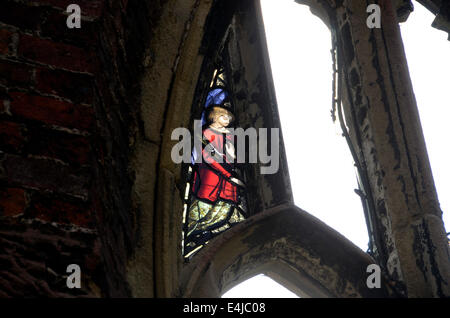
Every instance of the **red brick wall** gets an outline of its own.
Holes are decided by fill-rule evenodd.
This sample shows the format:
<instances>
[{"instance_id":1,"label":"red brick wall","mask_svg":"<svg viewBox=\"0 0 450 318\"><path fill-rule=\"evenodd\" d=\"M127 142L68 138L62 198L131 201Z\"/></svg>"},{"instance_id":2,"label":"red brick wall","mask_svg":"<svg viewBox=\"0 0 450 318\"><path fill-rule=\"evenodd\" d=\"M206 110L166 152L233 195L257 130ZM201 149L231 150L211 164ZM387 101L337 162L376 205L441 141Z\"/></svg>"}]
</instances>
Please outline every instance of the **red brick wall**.
<instances>
[{"instance_id":1,"label":"red brick wall","mask_svg":"<svg viewBox=\"0 0 450 318\"><path fill-rule=\"evenodd\" d=\"M131 182L127 173L129 140L138 129L137 118L139 93L137 80L141 71L141 61L152 22L156 19L149 16L149 5L146 1L80 0L49 0L35 1L1 0L0 8L0 265L0 296L40 295L59 296L81 295L94 296L127 296L129 292L125 278L125 264L136 243L134 218L130 196ZM70 290L65 285L66 266L77 262L82 268L83 283L81 290ZM65 8L72 3L77 3L82 9L82 29L67 29Z\"/></svg>"}]
</instances>

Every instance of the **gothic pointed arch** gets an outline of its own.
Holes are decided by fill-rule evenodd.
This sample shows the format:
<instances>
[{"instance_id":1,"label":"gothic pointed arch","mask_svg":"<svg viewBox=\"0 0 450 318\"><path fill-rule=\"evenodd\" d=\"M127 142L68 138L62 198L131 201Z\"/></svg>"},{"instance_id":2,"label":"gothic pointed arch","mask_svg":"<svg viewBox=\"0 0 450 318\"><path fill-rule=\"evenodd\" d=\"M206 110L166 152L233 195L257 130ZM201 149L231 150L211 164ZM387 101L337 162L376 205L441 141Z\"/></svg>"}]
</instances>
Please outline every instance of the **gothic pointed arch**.
<instances>
[{"instance_id":1,"label":"gothic pointed arch","mask_svg":"<svg viewBox=\"0 0 450 318\"><path fill-rule=\"evenodd\" d=\"M203 249L184 270L190 274L183 275L181 297L218 297L241 282L256 274L263 272L302 297L391 297L395 292L390 288L388 279L382 276L380 288L369 289L366 283L370 273L366 271L369 265L375 264L375 260L341 235L313 216L293 205L282 205L258 214L251 219L245 221L216 239L213 244Z\"/></svg>"}]
</instances>

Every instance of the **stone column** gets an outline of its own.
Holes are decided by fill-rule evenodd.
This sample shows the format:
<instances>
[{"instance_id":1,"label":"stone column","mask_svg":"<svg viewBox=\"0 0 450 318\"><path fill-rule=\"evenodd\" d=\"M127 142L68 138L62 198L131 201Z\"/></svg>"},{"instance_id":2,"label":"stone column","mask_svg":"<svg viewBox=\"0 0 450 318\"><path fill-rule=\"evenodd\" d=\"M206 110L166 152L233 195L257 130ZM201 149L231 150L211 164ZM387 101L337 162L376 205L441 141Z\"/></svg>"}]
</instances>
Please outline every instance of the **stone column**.
<instances>
[{"instance_id":1,"label":"stone column","mask_svg":"<svg viewBox=\"0 0 450 318\"><path fill-rule=\"evenodd\" d=\"M450 295L450 268L448 244L427 153L415 99L409 74L396 14L389 0L378 0L381 10L381 28L369 29L366 24L366 20L369 15L366 11L368 5L366 1L345 0L336 10L336 32L339 43L339 50L344 87L342 92L347 124L360 161L365 168L370 186L369 190L374 200L374 208L371 214L374 224L374 231L378 236L379 240L377 248L383 252L380 262L384 265L392 279L398 281L408 297L445 297Z\"/></svg>"}]
</instances>

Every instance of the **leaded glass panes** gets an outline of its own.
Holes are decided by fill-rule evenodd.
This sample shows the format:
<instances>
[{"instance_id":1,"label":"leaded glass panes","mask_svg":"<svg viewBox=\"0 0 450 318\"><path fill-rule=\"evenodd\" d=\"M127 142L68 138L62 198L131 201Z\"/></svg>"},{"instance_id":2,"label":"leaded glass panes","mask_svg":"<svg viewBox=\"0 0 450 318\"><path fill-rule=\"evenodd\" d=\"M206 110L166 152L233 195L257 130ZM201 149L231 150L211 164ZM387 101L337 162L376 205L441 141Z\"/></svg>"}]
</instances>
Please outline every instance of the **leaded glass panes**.
<instances>
[{"instance_id":1,"label":"leaded glass panes","mask_svg":"<svg viewBox=\"0 0 450 318\"><path fill-rule=\"evenodd\" d=\"M201 105L202 109L200 121L201 125L201 136L193 136L201 139L200 148L194 147L192 151L191 163L188 170L188 175L185 193L185 201L183 215L184 228L183 237L183 253L185 258L190 258L213 238L234 225L244 220L246 216L245 185L236 166L235 161L234 135L231 129L236 119L231 96L226 84L226 77L224 67L219 67L214 70L204 101Z\"/></svg>"}]
</instances>

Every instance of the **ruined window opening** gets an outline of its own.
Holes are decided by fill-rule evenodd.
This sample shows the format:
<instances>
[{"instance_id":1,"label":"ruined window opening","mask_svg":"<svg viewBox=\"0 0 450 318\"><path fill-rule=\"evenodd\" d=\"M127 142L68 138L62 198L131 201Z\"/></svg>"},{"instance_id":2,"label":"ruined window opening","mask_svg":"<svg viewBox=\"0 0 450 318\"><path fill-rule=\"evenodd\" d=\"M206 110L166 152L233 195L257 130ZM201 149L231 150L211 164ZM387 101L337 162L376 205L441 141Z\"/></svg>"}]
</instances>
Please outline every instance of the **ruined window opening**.
<instances>
[{"instance_id":1,"label":"ruined window opening","mask_svg":"<svg viewBox=\"0 0 450 318\"><path fill-rule=\"evenodd\" d=\"M450 199L448 195L450 187L450 168L448 164L450 157L449 152L444 150L447 146L450 133L450 127L448 123L450 112L448 105L448 76L450 72L450 62L448 58L450 54L450 46L447 38L448 34L436 29L432 25L435 15L428 11L423 5L416 1L414 5L414 10L409 16L408 20L400 25L401 32L411 79L416 100L433 176L440 205L443 212L443 219L446 230L450 232Z\"/></svg>"},{"instance_id":2,"label":"ruined window opening","mask_svg":"<svg viewBox=\"0 0 450 318\"><path fill-rule=\"evenodd\" d=\"M202 138L200 147L193 147L191 161L187 168L186 186L184 191L182 247L184 257L187 261L213 238L245 219L248 215L244 176L239 166L235 161L234 137L228 128L236 126L237 121L232 93L227 82L227 70L223 64L225 59L221 53L219 57L215 62L214 70L208 86L199 83L203 85L201 102L193 106L193 114L201 114L201 116L194 115L194 125L200 125L202 136L196 136L195 129L193 138ZM220 126L220 120L223 116L235 122Z\"/></svg>"},{"instance_id":3,"label":"ruined window opening","mask_svg":"<svg viewBox=\"0 0 450 318\"><path fill-rule=\"evenodd\" d=\"M350 43L349 42L347 38L345 38L345 34L343 35L344 39L339 39L338 43L343 45L343 47L339 47L338 49L346 49L346 45ZM239 277L239 275L242 275L242 272L238 270L233 273L233 278L235 277ZM211 259L214 259L214 255L212 255L212 258L205 262L206 266L208 266L212 264L212 263ZM293 70L291 70L291 72L297 75L302 73L301 72L297 72ZM214 273L214 278L215 277L220 277L216 275L215 274L220 274L222 273L217 273L212 270L211 273ZM341 36L342 34L343 33L337 32L336 36ZM354 120L355 119L350 117L354 114L348 114L350 119ZM328 194L324 191L322 191L325 197ZM255 51L247 50L250 52L254 55ZM377 232L382 235L383 234L382 230ZM218 284L219 289L224 286L219 284ZM375 260L377 261L380 259L376 257L375 256ZM204 285L201 286L205 286L209 283L207 281ZM229 275L227 278L229 282L230 280ZM250 94L245 95L244 93L244 96L248 97L249 95ZM211 266L208 268L213 268L216 266ZM343 72L344 75L350 75L348 74ZM329 103L324 102L325 106ZM339 128L337 129L339 134L340 132ZM381 247L380 250L384 247L380 244ZM249 63L244 64L246 67ZM299 3L303 0L298 0ZM351 98L352 97L349 93L349 97ZM342 57L343 53L339 55ZM350 106L347 104L345 104L345 106ZM286 34L290 34L287 31ZM294 88L298 90L298 87ZM326 110L328 110L328 107L326 107ZM226 257L220 257L223 259ZM221 276L225 278L225 275ZM304 2L310 2L308 1L304 0L306 1ZM354 124L352 123L354 122L350 123L348 124ZM235 90L239 91L240 94L240 90ZM257 209L252 209L255 210L259 210ZM223 256L223 254L219 255ZM258 64L262 65L261 63ZM239 96L238 94L235 95ZM328 93L327 96L329 96ZM197 277L196 280L198 280ZM350 102L352 101L351 99Z\"/></svg>"},{"instance_id":4,"label":"ruined window opening","mask_svg":"<svg viewBox=\"0 0 450 318\"><path fill-rule=\"evenodd\" d=\"M316 33L315 28L325 28L324 23L310 12L308 6L280 1L271 9L271 0L261 0L264 15L268 44L281 119L294 196L297 205L314 215L338 231L364 250L372 249L368 233L364 210L361 206L361 198L354 194L354 188L359 189L352 157L337 120L334 128L329 116L329 100L332 89L331 84L330 33L327 29L328 39L323 36L321 30ZM289 39L284 40L291 46L282 43L282 37L275 34L289 34L289 29L297 29L295 40ZM286 10L281 21L277 21L271 14L283 6ZM282 28L284 23L287 29L276 33L269 28ZM313 84L320 85L321 89L312 94L310 93L317 88ZM284 61L275 60L282 52ZM314 71L308 72L309 64L314 66ZM289 90L296 93L295 98L290 97ZM308 21L308 25L299 23L299 21ZM319 46L319 42L325 42L326 46ZM323 63L313 63L319 59ZM300 136L309 136L302 140ZM310 52L309 56L301 54ZM302 100L303 95L309 97ZM309 171L316 171L312 175ZM296 47L295 42L300 43ZM296 18L290 17L295 14ZM333 179L335 183L331 186Z\"/></svg>"}]
</instances>

